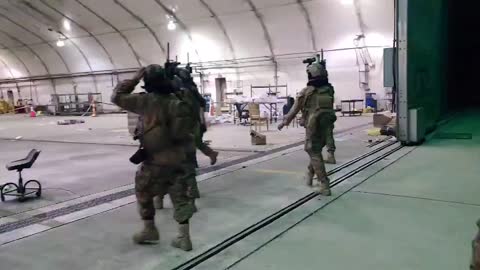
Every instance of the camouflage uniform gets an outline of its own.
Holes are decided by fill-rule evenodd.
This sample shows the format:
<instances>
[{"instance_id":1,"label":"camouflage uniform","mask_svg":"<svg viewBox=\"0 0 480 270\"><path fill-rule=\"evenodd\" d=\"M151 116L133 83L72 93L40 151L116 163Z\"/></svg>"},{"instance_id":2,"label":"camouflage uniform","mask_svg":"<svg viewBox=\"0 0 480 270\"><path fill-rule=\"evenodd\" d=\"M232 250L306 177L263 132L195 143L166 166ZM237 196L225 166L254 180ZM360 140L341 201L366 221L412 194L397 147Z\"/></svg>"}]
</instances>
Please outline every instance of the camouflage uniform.
<instances>
[{"instance_id":1,"label":"camouflage uniform","mask_svg":"<svg viewBox=\"0 0 480 270\"><path fill-rule=\"evenodd\" d=\"M211 160L211 165L215 165L218 153L205 144L203 140L203 136L206 131L206 125L204 117L204 112L206 111L207 103L206 101L199 92L197 86L193 80L191 76L191 71L188 67L177 69L177 78L179 79L180 91L177 93L181 99L188 103L191 107L195 114L195 142L196 146L204 155L208 156ZM196 157L195 160L196 163Z\"/></svg>"},{"instance_id":2,"label":"camouflage uniform","mask_svg":"<svg viewBox=\"0 0 480 270\"><path fill-rule=\"evenodd\" d=\"M328 127L326 142L327 150L327 151L331 157L335 153L336 149L336 147L334 137L334 123ZM332 86L329 94L331 95L332 99L332 106L333 108L334 98L334 89ZM333 163L337 163L335 162L330 162Z\"/></svg>"},{"instance_id":3,"label":"camouflage uniform","mask_svg":"<svg viewBox=\"0 0 480 270\"><path fill-rule=\"evenodd\" d=\"M195 114L195 125L194 129L195 137L195 144L198 149L206 156L211 157L218 154L206 144L205 144L203 140L203 136L206 130L204 121L202 115L206 108L206 102L204 98L200 94L195 84L191 83L192 84L185 84L181 91L178 93L181 99L190 105ZM196 156L193 162L197 163Z\"/></svg>"},{"instance_id":4,"label":"camouflage uniform","mask_svg":"<svg viewBox=\"0 0 480 270\"><path fill-rule=\"evenodd\" d=\"M188 119L191 115L189 107L173 95L160 96L152 93L143 95L131 94L138 82L130 80L124 80L114 90L112 101L120 107L140 115L143 119L144 129L149 131L142 138L145 148L149 155L147 159L139 168L136 175L136 193L139 200L140 213L143 219L153 219L155 212L153 206L153 191L169 193L174 203L178 203L176 208L181 209L185 202L189 202L185 180L187 173L183 165L186 159L185 144L191 144L193 139L191 127L186 126L174 128L176 130L183 130L187 135L176 143L170 144L170 128L164 128L167 124L176 125L175 121L182 122L178 124L183 126L187 122L192 123ZM182 222L189 219L194 212L189 213L188 208L181 211L184 215L175 214L176 220ZM172 135L181 136L181 134Z\"/></svg>"},{"instance_id":5,"label":"camouflage uniform","mask_svg":"<svg viewBox=\"0 0 480 270\"><path fill-rule=\"evenodd\" d=\"M333 124L329 127L328 128L326 142L327 149L328 153L332 153L332 154L336 151L336 147L334 137L334 123L331 123Z\"/></svg>"},{"instance_id":6,"label":"camouflage uniform","mask_svg":"<svg viewBox=\"0 0 480 270\"><path fill-rule=\"evenodd\" d=\"M195 142L195 148L191 148L187 154L188 160L188 164L186 164L190 169L190 175L191 175L189 183L190 193L193 199L200 198L200 196L198 185L195 178L195 168L198 168L198 162L196 156L196 148L198 148L202 153L210 158L212 165L216 163L218 153L205 144L203 140L203 136L206 129L204 117L204 112L206 108L206 102L199 92L197 87L190 75L190 72L185 69L179 69L177 70L179 82L178 82L180 90L176 93L178 97L189 105L192 110L194 117L194 124L193 126Z\"/></svg>"},{"instance_id":7,"label":"camouflage uniform","mask_svg":"<svg viewBox=\"0 0 480 270\"><path fill-rule=\"evenodd\" d=\"M173 94L164 94L148 93L143 95L137 94L131 94L139 82L138 80L126 80L119 83L114 90L112 97L112 102L126 110L140 115L143 119L144 132L142 139L147 158L138 168L135 179L135 189L140 215L145 222L145 230L134 236L134 241L138 243L158 240L158 232L154 224L155 208L152 200L156 195L168 193L174 206L174 218L178 223L187 225L194 212L192 201L188 193L187 179L190 171L184 166L186 162L186 149L193 147L192 112L188 105L180 100ZM188 230L188 226L183 226L184 236L188 234L188 241L190 241ZM191 250L191 245L186 249Z\"/></svg>"},{"instance_id":8,"label":"camouflage uniform","mask_svg":"<svg viewBox=\"0 0 480 270\"><path fill-rule=\"evenodd\" d=\"M306 131L305 151L310 155L310 162L308 168L308 184L311 185L312 183L313 174L316 174L321 184L320 194L329 195L329 183L322 155L322 150L326 145L329 131L336 119L333 107L333 99L330 94L333 88L329 83L327 85L320 87L309 86L303 89L298 95L293 108L286 116L282 125L288 125L296 116L298 112L303 111L302 118Z\"/></svg>"},{"instance_id":9,"label":"camouflage uniform","mask_svg":"<svg viewBox=\"0 0 480 270\"><path fill-rule=\"evenodd\" d=\"M480 219L479 221L478 219L477 224L479 230L475 238L472 243L472 259L470 269L473 270L480 270Z\"/></svg>"},{"instance_id":10,"label":"camouflage uniform","mask_svg":"<svg viewBox=\"0 0 480 270\"><path fill-rule=\"evenodd\" d=\"M333 132L335 128L335 123L333 123L328 127L327 131L327 135L326 140L327 151L331 157L333 157L334 160L335 158L333 155L337 149L335 145L335 137L333 136ZM332 98L332 105L333 103L333 98L335 94L334 88L330 84L330 89L329 94ZM306 115L305 110L301 110L302 112L302 116L301 125L303 126L305 125L305 121L304 116ZM337 163L335 162L326 162L329 163Z\"/></svg>"},{"instance_id":11,"label":"camouflage uniform","mask_svg":"<svg viewBox=\"0 0 480 270\"><path fill-rule=\"evenodd\" d=\"M200 108L192 95L191 91L187 89L183 89L180 93L177 93L180 99L184 101L189 105L192 110L194 123L193 124L194 139L196 147L192 147L187 154L187 162L186 166L190 167L190 176L189 186L191 194L194 199L200 198L200 194L199 192L198 185L195 178L196 172L195 168L198 168L198 162L196 156L196 148L201 148L198 146L204 144L200 136L200 118L199 116Z\"/></svg>"}]
</instances>

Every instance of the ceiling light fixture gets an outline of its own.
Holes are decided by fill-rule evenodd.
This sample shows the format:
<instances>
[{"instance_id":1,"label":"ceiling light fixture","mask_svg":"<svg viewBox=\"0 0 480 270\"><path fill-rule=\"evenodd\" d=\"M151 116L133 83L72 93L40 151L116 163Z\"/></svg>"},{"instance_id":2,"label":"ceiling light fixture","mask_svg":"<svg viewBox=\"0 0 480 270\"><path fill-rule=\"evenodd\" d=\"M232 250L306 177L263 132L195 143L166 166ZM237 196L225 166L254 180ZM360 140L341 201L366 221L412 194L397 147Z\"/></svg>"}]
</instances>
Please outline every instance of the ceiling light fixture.
<instances>
[{"instance_id":1,"label":"ceiling light fixture","mask_svg":"<svg viewBox=\"0 0 480 270\"><path fill-rule=\"evenodd\" d=\"M344 5L353 5L354 1L355 0L341 0L341 3Z\"/></svg>"},{"instance_id":2,"label":"ceiling light fixture","mask_svg":"<svg viewBox=\"0 0 480 270\"><path fill-rule=\"evenodd\" d=\"M172 20L170 20L167 25L167 29L171 31L175 30L177 26L176 27L176 23Z\"/></svg>"},{"instance_id":3,"label":"ceiling light fixture","mask_svg":"<svg viewBox=\"0 0 480 270\"><path fill-rule=\"evenodd\" d=\"M62 40L58 40L56 44L57 47L61 47L65 46L65 42Z\"/></svg>"},{"instance_id":4,"label":"ceiling light fixture","mask_svg":"<svg viewBox=\"0 0 480 270\"><path fill-rule=\"evenodd\" d=\"M63 26L65 30L69 31L71 30L71 26L70 21L65 19L63 22Z\"/></svg>"},{"instance_id":5,"label":"ceiling light fixture","mask_svg":"<svg viewBox=\"0 0 480 270\"><path fill-rule=\"evenodd\" d=\"M57 48L58 47L62 47L65 46L65 42L63 37L62 39L61 36L56 43Z\"/></svg>"}]
</instances>

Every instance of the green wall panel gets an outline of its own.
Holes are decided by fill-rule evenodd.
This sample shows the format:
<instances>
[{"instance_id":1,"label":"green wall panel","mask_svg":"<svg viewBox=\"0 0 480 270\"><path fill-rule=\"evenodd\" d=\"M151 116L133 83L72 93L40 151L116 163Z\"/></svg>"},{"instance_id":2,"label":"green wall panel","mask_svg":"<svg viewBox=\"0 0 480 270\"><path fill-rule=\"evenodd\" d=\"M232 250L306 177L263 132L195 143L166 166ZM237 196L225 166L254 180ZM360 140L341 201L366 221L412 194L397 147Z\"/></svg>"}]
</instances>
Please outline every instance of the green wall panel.
<instances>
[{"instance_id":1,"label":"green wall panel","mask_svg":"<svg viewBox=\"0 0 480 270\"><path fill-rule=\"evenodd\" d=\"M447 71L448 31L448 6L447 0L410 0L408 8L408 91L409 108L423 107L426 113L426 120L427 128L432 128L447 110Z\"/></svg>"}]
</instances>

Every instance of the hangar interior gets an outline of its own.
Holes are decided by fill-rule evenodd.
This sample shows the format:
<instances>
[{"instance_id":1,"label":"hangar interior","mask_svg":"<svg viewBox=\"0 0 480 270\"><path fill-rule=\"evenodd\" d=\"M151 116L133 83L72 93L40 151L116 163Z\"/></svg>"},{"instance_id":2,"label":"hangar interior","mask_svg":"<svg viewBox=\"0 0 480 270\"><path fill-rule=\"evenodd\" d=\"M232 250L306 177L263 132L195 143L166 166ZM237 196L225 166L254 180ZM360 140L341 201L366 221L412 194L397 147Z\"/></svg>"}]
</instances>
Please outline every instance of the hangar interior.
<instances>
[{"instance_id":1,"label":"hangar interior","mask_svg":"<svg viewBox=\"0 0 480 270\"><path fill-rule=\"evenodd\" d=\"M478 230L474 224L480 216L479 178L480 145L479 96L475 80L478 41L472 40L474 8L458 1L435 0L16 0L0 0L0 190L8 192L17 181L17 171L2 169L11 162L23 158L33 149L39 150L32 168L22 172L24 178L41 181L41 194L21 201L7 195L0 202L0 269L352 269L468 269L472 253L471 241ZM127 160L138 149L138 142L132 139L131 115L110 102L113 90L120 81L131 78L140 67L174 60L192 67L192 76L207 104L205 115L208 125L204 139L219 155L217 164L211 166L209 158L198 152L197 182L202 196L197 202L198 211L191 220L193 252L175 250L169 244L176 231L171 202L167 202L164 210L158 210L155 219L162 237L158 245L136 246L130 236L141 226L134 190L135 166ZM276 130L297 94L308 82L304 59L317 56L326 60L330 83L335 87L334 106L337 116L334 133L337 164L326 164L334 196L322 197L305 185L304 176L309 159L303 148L306 132L296 121L282 131ZM258 131L267 141L258 145L251 130ZM258 119L251 118L255 110Z\"/></svg>"}]
</instances>

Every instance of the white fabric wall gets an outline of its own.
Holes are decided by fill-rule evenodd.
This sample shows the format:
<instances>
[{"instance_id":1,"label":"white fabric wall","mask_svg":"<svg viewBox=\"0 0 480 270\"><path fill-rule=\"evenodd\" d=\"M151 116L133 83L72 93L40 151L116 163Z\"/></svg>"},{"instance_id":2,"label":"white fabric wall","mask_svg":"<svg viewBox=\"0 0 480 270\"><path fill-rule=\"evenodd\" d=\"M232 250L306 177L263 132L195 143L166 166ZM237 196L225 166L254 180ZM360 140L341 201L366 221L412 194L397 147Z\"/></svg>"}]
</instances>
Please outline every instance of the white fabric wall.
<instances>
[{"instance_id":1,"label":"white fabric wall","mask_svg":"<svg viewBox=\"0 0 480 270\"><path fill-rule=\"evenodd\" d=\"M302 2L312 23L312 31L310 31L300 5L294 0L253 0L254 7L258 9L259 19L246 0L204 0L208 8L198 0L158 0L170 9L175 8L175 14L178 20L175 32L167 30L167 13L153 0L119 0L123 4L146 23L150 30L112 0L46 0L56 11L38 1L30 1L42 14L26 9L20 2L8 1L0 2L0 23L4 32L0 32L0 57L8 66L0 64L0 80L15 77L97 71L113 69L134 68L152 63L164 63L166 43L171 42L171 57L177 55L180 61L185 62L188 53L192 62L204 62L259 57L263 59L274 57L278 60L279 84L289 84L289 94L293 95L306 85L305 65L301 63L303 56L313 56L313 51L322 49L331 50L354 47L353 40L357 34L364 32L368 46L389 46L393 39L393 1L377 0L308 0ZM359 89L358 69L354 50L325 52L331 81L336 89L336 100L364 98L364 93ZM250 85L263 85L274 84L274 67L272 61L252 62L241 60L244 66L262 65L257 67L211 69L205 70L205 89L214 95L215 77L224 76L229 81L242 80L245 95L250 95ZM102 76L55 80L56 93L72 93L74 83L79 93L100 92L108 103L112 88L112 76ZM380 98L384 97L383 78L383 48L369 48L375 67L370 73L370 88ZM34 82L36 91L30 91L30 84L22 84L19 90L25 99L33 93L33 100L46 105L50 100L50 95L54 92L50 80ZM54 45L59 35L47 30L48 26L61 30L69 39L64 47L59 48ZM70 21L70 30L63 28L64 21ZM16 85L0 84L0 89L5 89ZM296 58L292 54L311 52ZM361 14L363 21L359 24L357 13ZM266 31L262 28L260 19L265 23ZM89 7L97 16L81 5ZM75 21L67 20L65 14ZM155 36L161 43L157 43Z\"/></svg>"}]
</instances>

